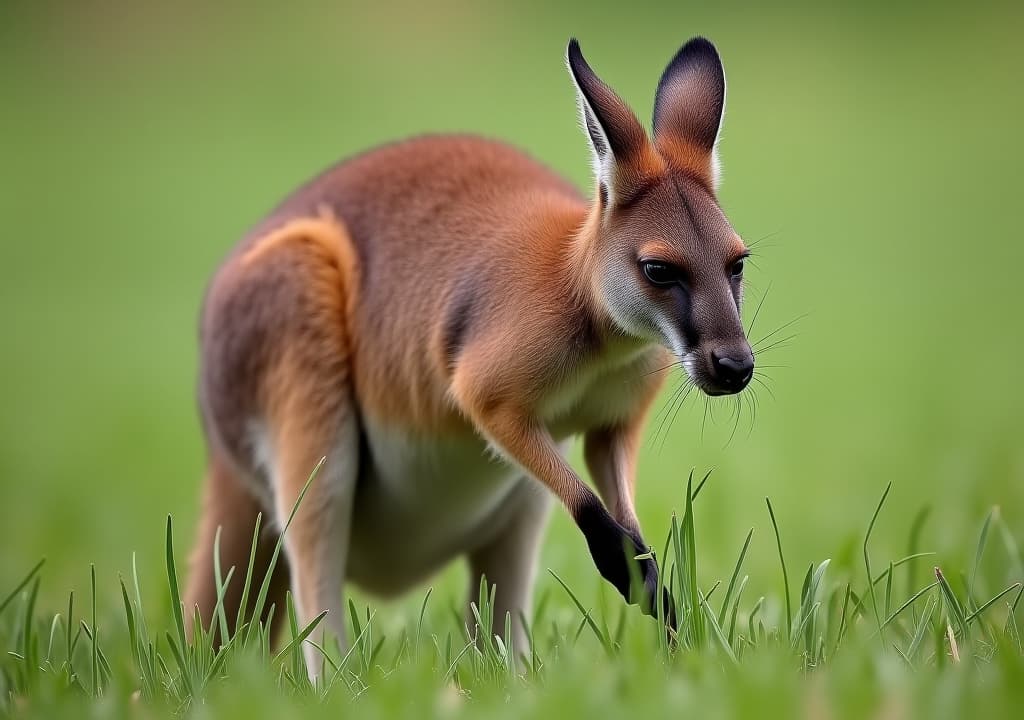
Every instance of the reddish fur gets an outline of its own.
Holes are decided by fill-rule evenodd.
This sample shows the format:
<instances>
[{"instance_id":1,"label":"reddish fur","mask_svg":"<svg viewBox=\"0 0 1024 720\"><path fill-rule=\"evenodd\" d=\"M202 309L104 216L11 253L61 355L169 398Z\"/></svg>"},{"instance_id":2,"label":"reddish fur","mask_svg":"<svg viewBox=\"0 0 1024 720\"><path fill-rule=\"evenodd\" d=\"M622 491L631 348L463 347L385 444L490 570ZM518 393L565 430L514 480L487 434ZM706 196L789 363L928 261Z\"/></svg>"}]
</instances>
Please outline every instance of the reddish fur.
<instances>
[{"instance_id":1,"label":"reddish fur","mask_svg":"<svg viewBox=\"0 0 1024 720\"><path fill-rule=\"evenodd\" d=\"M714 195L714 189L711 154L684 138L677 136L663 134L656 137L656 144L661 155L674 170L687 174L697 180L710 192Z\"/></svg>"},{"instance_id":2,"label":"reddish fur","mask_svg":"<svg viewBox=\"0 0 1024 720\"><path fill-rule=\"evenodd\" d=\"M228 584L223 602L229 624L233 626L241 602L242 586L241 579L245 577L257 518L262 508L222 456L215 456L211 460L207 476L198 536L190 560L189 582L184 599L186 609L200 608L205 626L209 623L217 598L217 590L214 581L213 549L217 532L221 529L220 545L222 558L222 572L226 574L230 566L234 564L236 578ZM276 536L266 530L270 519L264 514L261 524L263 528L254 562L253 584L257 588L263 583L276 542ZM262 619L266 620L270 605L282 607L288 584L288 558L280 557L273 574ZM184 616L188 629L192 633L194 613L189 612ZM274 622L274 631L280 627L280 622Z\"/></svg>"},{"instance_id":3,"label":"reddish fur","mask_svg":"<svg viewBox=\"0 0 1024 720\"><path fill-rule=\"evenodd\" d=\"M202 405L211 453L210 481L188 599L207 614L212 610L210 565L204 560L218 522L230 539L225 566L237 560L256 503L242 500L240 478L261 475L245 424L252 418L263 419L282 474L273 499L279 516L289 508L318 458L330 453L337 436L368 420L424 438L484 435L501 453L548 486L573 514L595 496L558 452L557 440L584 433L588 468L616 520L629 531L640 532L633 505L636 458L644 420L661 382L668 351L623 334L604 307L597 275L619 248L617 236L640 220L619 217L619 208L586 203L569 184L527 156L500 143L464 136L423 137L381 148L339 164L299 190L245 238L215 276L204 307ZM616 160L618 202L649 188L679 187L675 174L684 173L711 192L710 155L673 136L650 142L629 110L611 93L604 111L628 130L630 151ZM546 425L542 408L558 389L607 358L633 356L633 406L591 427L572 418ZM329 488L314 488L289 534L289 559L299 570L299 584L320 582L323 558L318 554L320 515L333 512ZM697 217L730 247L739 242L714 208ZM315 613L313 587L296 587L306 621ZM645 238L667 252L682 253L672 240L650 232ZM696 198L696 208L714 202Z\"/></svg>"}]
</instances>

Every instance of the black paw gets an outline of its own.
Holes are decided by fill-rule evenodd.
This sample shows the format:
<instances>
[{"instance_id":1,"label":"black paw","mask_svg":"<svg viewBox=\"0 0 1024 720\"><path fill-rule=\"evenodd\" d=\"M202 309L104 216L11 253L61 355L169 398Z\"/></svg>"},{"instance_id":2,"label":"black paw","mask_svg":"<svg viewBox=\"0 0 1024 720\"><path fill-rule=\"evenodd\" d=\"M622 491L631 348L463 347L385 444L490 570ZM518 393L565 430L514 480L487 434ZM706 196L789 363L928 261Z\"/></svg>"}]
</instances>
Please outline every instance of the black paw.
<instances>
[{"instance_id":1,"label":"black paw","mask_svg":"<svg viewBox=\"0 0 1024 720\"><path fill-rule=\"evenodd\" d=\"M576 516L576 521L584 535L595 564L601 575L613 585L630 604L638 604L645 613L656 617L658 611L654 601L659 595L658 589L659 581L657 564L650 554L650 550L639 535L628 530L615 521L603 506L596 501L581 509ZM675 629L674 604L668 588L662 587L661 592L662 611L668 626Z\"/></svg>"}]
</instances>

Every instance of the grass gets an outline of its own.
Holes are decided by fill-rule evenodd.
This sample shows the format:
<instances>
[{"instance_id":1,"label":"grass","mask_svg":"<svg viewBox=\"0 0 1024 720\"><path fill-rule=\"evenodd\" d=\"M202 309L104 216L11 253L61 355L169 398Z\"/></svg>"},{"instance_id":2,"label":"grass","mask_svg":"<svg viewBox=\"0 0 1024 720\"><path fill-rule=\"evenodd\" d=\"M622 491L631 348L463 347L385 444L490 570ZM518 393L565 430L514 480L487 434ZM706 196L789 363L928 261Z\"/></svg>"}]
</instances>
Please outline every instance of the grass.
<instances>
[{"instance_id":1,"label":"grass","mask_svg":"<svg viewBox=\"0 0 1024 720\"><path fill-rule=\"evenodd\" d=\"M300 628L290 594L283 608L272 608L266 623L258 620L266 600L269 578L260 587L218 568L219 599L232 581L243 582L243 598L253 597L252 610L229 619L220 601L209 625L187 638L179 586L172 518L165 524L166 596L172 612L153 615L144 603L138 566L120 584L121 616L97 620L116 588L97 588L95 567L83 618L76 615L75 593L69 594L66 612L46 613L36 604L45 564L38 562L0 603L0 641L8 652L0 661L0 713L18 717L73 717L89 709L90 716L213 717L248 706L247 717L277 717L282 711L316 717L347 708L369 716L419 716L419 712L487 717L572 698L563 711L583 717L592 705L578 691L600 697L605 710L660 712L666 703L683 708L702 698L724 717L759 704L767 686L777 689L761 716L796 706L815 718L857 712L935 717L983 696L987 707L1008 713L1024 675L1024 652L1017 617L1024 588L1020 579L988 592L982 567L992 534L1004 538L996 569L1020 569L1023 558L995 508L985 518L973 550L973 565L946 576L932 553L919 551L920 525L911 523L906 554L873 571L870 541L892 485L886 487L864 532L862 569L833 575L829 558L808 565L798 594L790 587L783 536L770 500L767 505L775 538L765 538L778 549L779 582L759 594L751 588L743 566L754 534L748 531L730 575L703 587L697 527L698 494L690 474L682 517L675 516L658 558L663 581L672 589L678 628L670 632L661 614L652 620L625 604L592 608L552 571L551 577L577 612L575 617L549 611L553 603L542 601L527 623L531 648L514 648L509 617L503 634L491 635L494 589L483 580L471 611L476 623L461 622L461 608L433 608L428 589L415 616L395 635L381 633L374 610L349 600L349 648L344 652L324 648L314 640L322 615ZM322 657L321 673L313 682L306 675L302 645L311 642ZM286 620L277 647L271 643L269 623L282 613ZM898 590L897 573L906 573L906 598ZM867 693L853 705L846 698Z\"/></svg>"},{"instance_id":2,"label":"grass","mask_svg":"<svg viewBox=\"0 0 1024 720\"><path fill-rule=\"evenodd\" d=\"M1023 703L1019 650L999 638L1014 591L972 616L1024 575L1018 538L1024 537L1024 385L1013 378L1013 359L1024 355L1020 295L1011 273L1024 262L1017 215L1024 159L1018 69L1024 65L1024 5L1001 3L694 4L490 3L351 4L144 4L111 0L104 3L0 3L1 146L0 419L0 601L13 591L0 616L5 713L66 717L186 713L194 717L337 717L355 707L366 716L602 717L608 714L813 717L1005 715ZM697 33L712 37L722 53L729 82L721 202L736 230L754 246L745 311L767 353L739 429L734 434L728 406L702 404L671 377L641 453L636 509L677 598L692 613L674 654L665 637L597 578L580 535L564 513L555 513L542 552L531 657L514 679L492 669L499 643L470 647L461 623L466 573L458 562L401 602L385 604L352 593L361 640L345 675L321 701L282 682L283 667L301 683L286 646L226 653L199 702L173 707L183 681L167 632L188 666L192 652L180 638L167 573L166 517L172 514L177 568L194 530L204 451L195 409L196 319L206 280L233 242L284 195L334 160L398 138L429 131L471 131L512 141L587 190L590 166L562 56L567 38L577 36L594 67L647 120L659 72L681 42ZM717 468L698 494L686 521L686 468ZM208 647L185 678L200 686L215 655ZM889 479L894 483L873 524L872 516ZM715 623L740 664L731 665ZM225 582L246 582L223 567Z\"/></svg>"}]
</instances>

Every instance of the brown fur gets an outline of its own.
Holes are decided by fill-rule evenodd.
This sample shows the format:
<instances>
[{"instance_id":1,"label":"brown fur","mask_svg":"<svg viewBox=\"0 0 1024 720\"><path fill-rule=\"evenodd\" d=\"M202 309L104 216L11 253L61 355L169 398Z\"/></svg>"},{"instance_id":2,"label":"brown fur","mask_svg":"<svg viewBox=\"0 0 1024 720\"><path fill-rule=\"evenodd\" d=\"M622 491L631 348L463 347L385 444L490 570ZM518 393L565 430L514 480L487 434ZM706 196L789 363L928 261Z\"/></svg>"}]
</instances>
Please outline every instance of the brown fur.
<instances>
[{"instance_id":1,"label":"brown fur","mask_svg":"<svg viewBox=\"0 0 1024 720\"><path fill-rule=\"evenodd\" d=\"M710 181L710 151L668 136L651 143L628 108L605 85L591 85L603 116L619 126L615 205L585 202L571 185L525 155L501 143L465 136L432 136L389 145L343 162L301 188L249 234L219 270L208 292L203 314L201 400L212 466L188 598L207 618L212 608L209 551L214 526L225 525L225 567L242 559L241 544L257 503L241 489L267 487L271 495L260 500L282 521L320 456L342 469L347 459L331 456L337 447L359 448L368 427L383 428L426 442L483 437L500 455L546 485L580 523L601 502L565 460L558 443L570 436L584 434L587 467L612 516L607 527L640 538L634 505L635 469L643 421L661 384L668 351L621 328L606 307L602 282L610 270L643 285L638 268L621 254L637 243L706 272L722 266L742 245L716 206ZM340 616L340 599L332 586L344 578L345 516L360 511L360 486L375 461L359 450L358 467L347 481L314 483L285 544L302 619L328 608ZM499 606L520 611L533 581L532 562L500 560L520 545L533 557L545 504L510 498L503 531L467 551L474 573L487 571L508 589ZM702 297L708 308L724 296L716 279ZM260 455L263 436L274 454L272 469ZM609 390L630 395L607 406L601 400ZM661 302L654 289L645 289L652 303Z\"/></svg>"},{"instance_id":2,"label":"brown fur","mask_svg":"<svg viewBox=\"0 0 1024 720\"><path fill-rule=\"evenodd\" d=\"M257 518L263 509L222 456L216 456L211 459L206 481L200 525L190 562L190 579L184 599L186 609L200 608L205 626L209 627L217 598L217 591L214 576L213 550L218 528L221 532L220 545L223 564L221 569L225 576L231 566L235 566L235 576L226 587L223 605L229 626L233 626L241 605L242 581L248 570L248 562ZM265 513L261 520L261 531L253 564L253 585L258 588L264 581L278 536L268 525L273 522ZM267 620L271 605L279 609L275 611L274 632L280 627L280 611L288 585L288 558L281 556L275 565L264 610L260 619ZM194 613L188 612L184 618L191 634ZM246 619L250 619L255 598L253 594L249 602Z\"/></svg>"}]
</instances>

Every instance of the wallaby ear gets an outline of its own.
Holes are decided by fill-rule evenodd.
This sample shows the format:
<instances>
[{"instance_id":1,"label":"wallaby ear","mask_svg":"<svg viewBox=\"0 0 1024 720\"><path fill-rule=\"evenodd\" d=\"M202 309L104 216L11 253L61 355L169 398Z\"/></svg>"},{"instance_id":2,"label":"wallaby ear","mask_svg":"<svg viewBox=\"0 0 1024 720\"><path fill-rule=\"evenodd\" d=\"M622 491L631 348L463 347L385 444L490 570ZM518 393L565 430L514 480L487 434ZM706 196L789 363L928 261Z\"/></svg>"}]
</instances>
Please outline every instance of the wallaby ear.
<instances>
[{"instance_id":1,"label":"wallaby ear","mask_svg":"<svg viewBox=\"0 0 1024 720\"><path fill-rule=\"evenodd\" d=\"M586 61L575 38L569 41L567 52L567 65L577 90L577 98L584 127L589 137L593 153L595 174L609 203L625 199L634 192L644 173L644 161L650 157L650 143L646 133L634 114L622 99L597 76Z\"/></svg>"},{"instance_id":2,"label":"wallaby ear","mask_svg":"<svg viewBox=\"0 0 1024 720\"><path fill-rule=\"evenodd\" d=\"M715 149L724 113L726 86L724 71L719 55L714 45L703 37L694 37L682 47L667 66L660 80L655 99L653 123L655 139L660 145L687 146L706 155L713 186L718 184L718 161Z\"/></svg>"}]
</instances>

